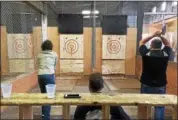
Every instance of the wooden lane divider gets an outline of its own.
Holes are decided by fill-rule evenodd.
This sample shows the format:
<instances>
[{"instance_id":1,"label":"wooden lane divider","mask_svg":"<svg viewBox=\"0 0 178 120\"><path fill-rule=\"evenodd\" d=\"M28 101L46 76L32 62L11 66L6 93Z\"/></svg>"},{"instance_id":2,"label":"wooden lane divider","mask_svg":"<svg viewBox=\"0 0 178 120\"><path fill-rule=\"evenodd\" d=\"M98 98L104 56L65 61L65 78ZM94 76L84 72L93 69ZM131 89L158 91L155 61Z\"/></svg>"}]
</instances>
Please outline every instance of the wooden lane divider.
<instances>
[{"instance_id":1,"label":"wooden lane divider","mask_svg":"<svg viewBox=\"0 0 178 120\"><path fill-rule=\"evenodd\" d=\"M95 94L87 93L81 93L82 98L78 99L65 99L63 93L57 94L56 93L56 97L52 99L48 99L46 94L36 93L15 93L17 94L12 94L11 98L7 99L1 99L1 105L11 106L15 105L16 106L20 106L20 113L19 115L20 119L33 119L32 110L32 106L36 106L36 105L40 106L45 105L62 105L63 107L63 113L64 119L69 119L70 117L70 106L73 105L98 105L102 106L103 113L103 117L104 119L108 119L109 118L110 110L110 106L115 106L119 105L128 106L133 106L138 105L138 114L138 118L144 119L146 118L150 119L151 116L148 114L151 110L151 106L173 106L173 118L176 119L177 117L177 96L173 95L159 95L151 94L153 95L147 94L118 94L110 95L99 93ZM139 108L144 108L147 114L143 115L143 110Z\"/></svg>"},{"instance_id":2,"label":"wooden lane divider","mask_svg":"<svg viewBox=\"0 0 178 120\"><path fill-rule=\"evenodd\" d=\"M66 120L70 119L70 105L66 104L64 105L63 106L63 119Z\"/></svg>"},{"instance_id":3,"label":"wooden lane divider","mask_svg":"<svg viewBox=\"0 0 178 120\"><path fill-rule=\"evenodd\" d=\"M31 105L20 105L19 108L19 118L20 120L24 119L28 119L33 120L33 109Z\"/></svg>"}]
</instances>

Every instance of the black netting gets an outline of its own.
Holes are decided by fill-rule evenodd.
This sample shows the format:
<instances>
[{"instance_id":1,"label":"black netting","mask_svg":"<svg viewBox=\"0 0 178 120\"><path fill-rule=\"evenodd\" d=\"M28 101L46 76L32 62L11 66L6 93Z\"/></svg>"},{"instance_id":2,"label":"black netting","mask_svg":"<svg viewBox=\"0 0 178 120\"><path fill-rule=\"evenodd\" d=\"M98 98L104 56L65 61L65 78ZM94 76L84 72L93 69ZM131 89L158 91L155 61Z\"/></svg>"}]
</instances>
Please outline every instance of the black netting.
<instances>
[{"instance_id":1,"label":"black netting","mask_svg":"<svg viewBox=\"0 0 178 120\"><path fill-rule=\"evenodd\" d=\"M34 26L41 26L41 14L37 12L25 4L26 3L20 2L2 2L1 5L1 25L6 26L7 28L8 33L32 33L32 30Z\"/></svg>"},{"instance_id":2,"label":"black netting","mask_svg":"<svg viewBox=\"0 0 178 120\"><path fill-rule=\"evenodd\" d=\"M28 5L24 2L9 2L4 1L2 2L1 3L1 27L6 29L3 34L7 36L3 40L4 44L6 41L7 45L7 46L2 49L7 49L3 51L7 51L7 55L1 57L7 57L8 63L8 76L13 77L23 73L31 72L35 70L35 66L36 60L39 50L38 46L41 46L41 43L38 41L42 41L41 24L41 14ZM1 78L5 80L6 77ZM3 62L5 61L0 61Z\"/></svg>"},{"instance_id":3,"label":"black netting","mask_svg":"<svg viewBox=\"0 0 178 120\"><path fill-rule=\"evenodd\" d=\"M49 6L48 4L47 9L47 14L48 22L48 26L58 26L57 19L57 13L54 13L56 12L52 10Z\"/></svg>"}]
</instances>

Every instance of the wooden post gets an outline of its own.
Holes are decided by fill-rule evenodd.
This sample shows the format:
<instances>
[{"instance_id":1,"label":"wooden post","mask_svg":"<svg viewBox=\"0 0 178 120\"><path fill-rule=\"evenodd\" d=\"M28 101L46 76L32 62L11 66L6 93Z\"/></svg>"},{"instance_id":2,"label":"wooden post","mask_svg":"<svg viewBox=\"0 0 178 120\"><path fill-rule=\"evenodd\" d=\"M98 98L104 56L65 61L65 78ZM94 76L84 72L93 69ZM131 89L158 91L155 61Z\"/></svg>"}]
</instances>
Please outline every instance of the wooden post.
<instances>
[{"instance_id":1,"label":"wooden post","mask_svg":"<svg viewBox=\"0 0 178 120\"><path fill-rule=\"evenodd\" d=\"M66 104L64 105L63 106L63 119L66 120L70 119L70 106Z\"/></svg>"},{"instance_id":2,"label":"wooden post","mask_svg":"<svg viewBox=\"0 0 178 120\"><path fill-rule=\"evenodd\" d=\"M108 105L103 105L102 108L102 119L104 119L109 120L110 118L110 106Z\"/></svg>"},{"instance_id":3,"label":"wooden post","mask_svg":"<svg viewBox=\"0 0 178 120\"><path fill-rule=\"evenodd\" d=\"M172 118L173 120L177 120L178 118L177 114L178 110L177 111L177 106L173 106L173 110L172 113L173 111Z\"/></svg>"},{"instance_id":4,"label":"wooden post","mask_svg":"<svg viewBox=\"0 0 178 120\"><path fill-rule=\"evenodd\" d=\"M138 114L137 119L148 119L146 120L151 119L151 106L145 105L138 105Z\"/></svg>"},{"instance_id":5,"label":"wooden post","mask_svg":"<svg viewBox=\"0 0 178 120\"><path fill-rule=\"evenodd\" d=\"M32 106L28 105L22 105L24 106L19 106L19 119L30 119L28 120L32 119L31 120L33 119L33 110Z\"/></svg>"}]
</instances>

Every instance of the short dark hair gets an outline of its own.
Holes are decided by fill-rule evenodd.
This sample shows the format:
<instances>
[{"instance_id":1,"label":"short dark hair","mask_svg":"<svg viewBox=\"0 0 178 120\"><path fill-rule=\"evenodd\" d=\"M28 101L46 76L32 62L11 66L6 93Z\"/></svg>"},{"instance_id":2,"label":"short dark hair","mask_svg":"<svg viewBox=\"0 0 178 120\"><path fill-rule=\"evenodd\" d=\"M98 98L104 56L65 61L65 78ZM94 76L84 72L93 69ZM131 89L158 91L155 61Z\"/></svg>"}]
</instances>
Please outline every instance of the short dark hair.
<instances>
[{"instance_id":1,"label":"short dark hair","mask_svg":"<svg viewBox=\"0 0 178 120\"><path fill-rule=\"evenodd\" d=\"M161 40L157 39L154 39L151 43L152 48L156 49L160 49L162 47L162 43Z\"/></svg>"},{"instance_id":2,"label":"short dark hair","mask_svg":"<svg viewBox=\"0 0 178 120\"><path fill-rule=\"evenodd\" d=\"M41 46L42 50L43 51L48 50L52 50L53 49L53 45L51 41L49 40L47 40L43 42Z\"/></svg>"},{"instance_id":3,"label":"short dark hair","mask_svg":"<svg viewBox=\"0 0 178 120\"><path fill-rule=\"evenodd\" d=\"M92 92L99 92L104 86L104 82L102 76L102 74L100 73L92 73L89 77L89 88L91 91Z\"/></svg>"}]
</instances>

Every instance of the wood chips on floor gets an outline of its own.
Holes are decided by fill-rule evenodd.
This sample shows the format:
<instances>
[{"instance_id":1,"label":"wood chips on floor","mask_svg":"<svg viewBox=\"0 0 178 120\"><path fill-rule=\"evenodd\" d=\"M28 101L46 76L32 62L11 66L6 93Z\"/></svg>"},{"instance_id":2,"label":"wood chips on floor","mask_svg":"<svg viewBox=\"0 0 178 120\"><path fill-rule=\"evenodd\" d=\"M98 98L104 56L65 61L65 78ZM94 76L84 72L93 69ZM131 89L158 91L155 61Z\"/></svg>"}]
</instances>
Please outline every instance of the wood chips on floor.
<instances>
[{"instance_id":1,"label":"wood chips on floor","mask_svg":"<svg viewBox=\"0 0 178 120\"><path fill-rule=\"evenodd\" d=\"M56 90L59 91L72 91L76 85L77 81L81 78L75 77L57 77L56 80Z\"/></svg>"},{"instance_id":2,"label":"wood chips on floor","mask_svg":"<svg viewBox=\"0 0 178 120\"><path fill-rule=\"evenodd\" d=\"M140 87L140 82L138 80L134 79L118 80L106 79L104 80L106 84L109 88L111 90L128 89L139 89Z\"/></svg>"}]
</instances>

